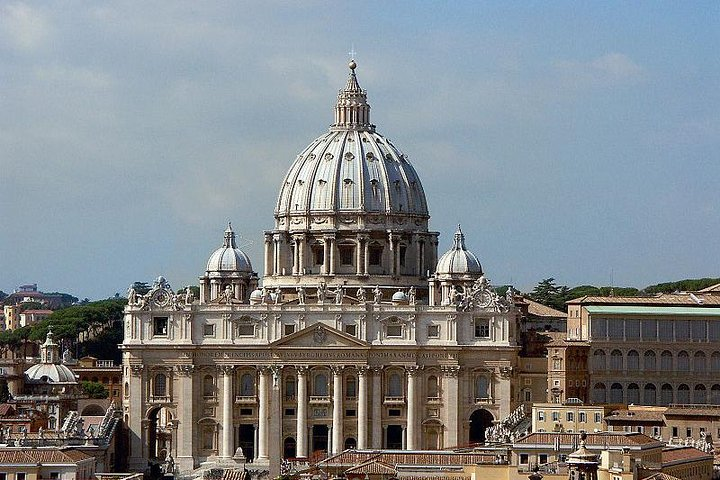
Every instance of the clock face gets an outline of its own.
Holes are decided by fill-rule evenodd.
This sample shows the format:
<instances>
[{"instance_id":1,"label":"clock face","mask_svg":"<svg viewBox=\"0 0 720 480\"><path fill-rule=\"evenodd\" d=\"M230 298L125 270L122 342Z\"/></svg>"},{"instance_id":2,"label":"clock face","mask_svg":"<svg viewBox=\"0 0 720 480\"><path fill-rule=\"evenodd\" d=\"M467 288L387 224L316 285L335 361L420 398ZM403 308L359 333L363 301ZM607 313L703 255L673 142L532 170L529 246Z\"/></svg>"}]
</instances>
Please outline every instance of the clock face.
<instances>
[{"instance_id":1,"label":"clock face","mask_svg":"<svg viewBox=\"0 0 720 480\"><path fill-rule=\"evenodd\" d=\"M153 301L157 306L161 307L165 307L169 304L170 300L170 296L166 291L162 290L158 290L153 296Z\"/></svg>"}]
</instances>

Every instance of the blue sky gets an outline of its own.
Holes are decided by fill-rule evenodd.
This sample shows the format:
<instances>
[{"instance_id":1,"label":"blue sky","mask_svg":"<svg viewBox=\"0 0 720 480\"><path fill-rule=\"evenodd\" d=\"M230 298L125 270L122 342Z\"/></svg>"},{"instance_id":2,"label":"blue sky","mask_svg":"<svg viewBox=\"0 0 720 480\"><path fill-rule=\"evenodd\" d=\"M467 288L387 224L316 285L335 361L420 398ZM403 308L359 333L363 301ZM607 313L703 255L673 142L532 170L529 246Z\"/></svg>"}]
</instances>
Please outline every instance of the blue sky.
<instances>
[{"instance_id":1,"label":"blue sky","mask_svg":"<svg viewBox=\"0 0 720 480\"><path fill-rule=\"evenodd\" d=\"M448 249L456 223L462 223L468 247L478 255L490 280L527 289L550 275L563 284L609 284L638 286L691 277L720 276L720 160L720 3L712 2L34 2L0 1L0 217L0 289L8 292L20 284L37 282L43 291L60 290L95 299L124 292L130 283L165 275L175 288L196 283L210 253L220 244L227 220L241 233L256 270L261 270L262 230L272 228L272 212L281 180L296 155L331 123L333 101L347 74L347 52L354 43L361 86L369 91L373 124L407 154L423 181L431 212L431 227L441 233L440 251Z\"/></svg>"}]
</instances>

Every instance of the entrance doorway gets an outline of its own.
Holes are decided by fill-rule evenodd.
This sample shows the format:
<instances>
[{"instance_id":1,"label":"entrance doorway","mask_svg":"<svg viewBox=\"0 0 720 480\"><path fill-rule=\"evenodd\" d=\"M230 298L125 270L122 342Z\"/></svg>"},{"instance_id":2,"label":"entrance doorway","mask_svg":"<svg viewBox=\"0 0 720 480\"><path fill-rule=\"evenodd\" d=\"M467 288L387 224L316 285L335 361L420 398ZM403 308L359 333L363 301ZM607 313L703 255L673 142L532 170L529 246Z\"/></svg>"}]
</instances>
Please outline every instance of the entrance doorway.
<instances>
[{"instance_id":1,"label":"entrance doorway","mask_svg":"<svg viewBox=\"0 0 720 480\"><path fill-rule=\"evenodd\" d=\"M386 449L402 449L402 425L388 425L387 428Z\"/></svg>"},{"instance_id":2,"label":"entrance doorway","mask_svg":"<svg viewBox=\"0 0 720 480\"><path fill-rule=\"evenodd\" d=\"M296 443L295 439L291 437L287 437L284 441L283 448L283 459L296 458Z\"/></svg>"},{"instance_id":3,"label":"entrance doorway","mask_svg":"<svg viewBox=\"0 0 720 480\"><path fill-rule=\"evenodd\" d=\"M483 443L486 439L486 431L488 427L492 426L494 418L490 412L484 409L478 409L473 412L470 417L470 422L469 443Z\"/></svg>"},{"instance_id":4,"label":"entrance doorway","mask_svg":"<svg viewBox=\"0 0 720 480\"><path fill-rule=\"evenodd\" d=\"M255 427L251 424L240 424L238 430L238 446L241 448L246 461L252 461L255 455L254 448L254 439Z\"/></svg>"},{"instance_id":5,"label":"entrance doorway","mask_svg":"<svg viewBox=\"0 0 720 480\"><path fill-rule=\"evenodd\" d=\"M319 452L327 452L328 448L328 437L329 429L327 425L313 425L312 430L312 449L314 453Z\"/></svg>"}]
</instances>

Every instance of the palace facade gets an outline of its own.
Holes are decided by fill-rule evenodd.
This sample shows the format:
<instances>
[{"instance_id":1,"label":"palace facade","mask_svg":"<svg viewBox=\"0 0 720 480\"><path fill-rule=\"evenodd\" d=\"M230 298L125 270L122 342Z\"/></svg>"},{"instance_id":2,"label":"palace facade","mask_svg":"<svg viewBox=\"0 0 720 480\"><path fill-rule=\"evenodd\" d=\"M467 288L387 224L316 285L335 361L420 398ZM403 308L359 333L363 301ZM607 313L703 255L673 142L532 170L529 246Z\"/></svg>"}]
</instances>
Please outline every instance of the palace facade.
<instances>
[{"instance_id":1,"label":"palace facade","mask_svg":"<svg viewBox=\"0 0 720 480\"><path fill-rule=\"evenodd\" d=\"M517 315L510 292L500 298L488 284L478 258L466 248L464 235L458 226L451 249L438 256L438 233L429 230L429 212L421 180L408 158L371 124L366 92L359 86L352 60L347 84L338 94L333 125L298 155L282 181L274 216L274 228L264 233L264 275L261 283L247 255L238 248L231 225L225 231L222 244L208 259L197 300L189 289L178 296L162 276L145 296L129 291L123 348L123 409L130 436L130 466L141 471L150 461L169 459L178 473L188 473L202 465L252 462L251 467L277 473L281 459L338 453L348 448L421 450L452 447L484 441L486 428L511 412L521 398L516 379L518 366Z\"/></svg>"}]
</instances>

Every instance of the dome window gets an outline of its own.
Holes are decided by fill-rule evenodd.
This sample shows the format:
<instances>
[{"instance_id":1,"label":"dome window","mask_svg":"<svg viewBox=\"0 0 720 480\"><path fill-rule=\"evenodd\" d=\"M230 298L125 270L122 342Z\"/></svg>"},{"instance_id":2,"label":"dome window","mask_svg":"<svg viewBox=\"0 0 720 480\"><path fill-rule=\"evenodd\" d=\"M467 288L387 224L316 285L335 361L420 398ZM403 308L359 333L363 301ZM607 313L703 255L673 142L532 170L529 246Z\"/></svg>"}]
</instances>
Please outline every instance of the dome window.
<instances>
[{"instance_id":1,"label":"dome window","mask_svg":"<svg viewBox=\"0 0 720 480\"><path fill-rule=\"evenodd\" d=\"M347 161L351 161L355 158L353 154L351 152L347 152L344 157Z\"/></svg>"},{"instance_id":2,"label":"dome window","mask_svg":"<svg viewBox=\"0 0 720 480\"><path fill-rule=\"evenodd\" d=\"M326 153L324 157L325 160L328 161L332 160L334 158L332 154L330 153Z\"/></svg>"},{"instance_id":3,"label":"dome window","mask_svg":"<svg viewBox=\"0 0 720 480\"><path fill-rule=\"evenodd\" d=\"M343 182L344 182L345 186L349 186L353 184L353 180L349 178L345 178Z\"/></svg>"}]
</instances>

